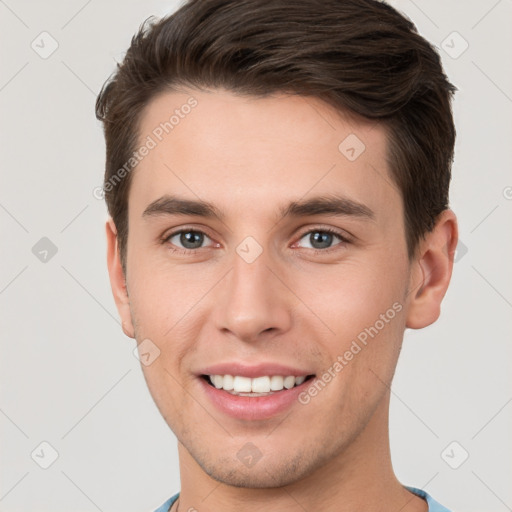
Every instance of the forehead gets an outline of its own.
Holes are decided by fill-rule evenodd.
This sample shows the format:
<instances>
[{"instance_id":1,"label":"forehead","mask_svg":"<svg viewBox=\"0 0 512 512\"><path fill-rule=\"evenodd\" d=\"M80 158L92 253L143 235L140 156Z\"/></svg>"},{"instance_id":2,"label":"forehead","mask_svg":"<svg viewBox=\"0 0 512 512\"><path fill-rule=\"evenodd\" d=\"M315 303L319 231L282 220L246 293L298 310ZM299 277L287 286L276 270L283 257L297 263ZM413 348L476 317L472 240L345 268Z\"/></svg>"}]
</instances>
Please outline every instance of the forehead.
<instances>
[{"instance_id":1,"label":"forehead","mask_svg":"<svg viewBox=\"0 0 512 512\"><path fill-rule=\"evenodd\" d=\"M244 96L221 90L202 91L183 90L160 94L148 104L140 119L139 144L150 147L133 172L129 205L140 214L148 204L164 194L176 194L190 198L202 198L220 205L225 209L262 214L262 209L282 205L285 199L294 200L308 195L337 192L356 201L371 204L372 210L383 213L401 207L401 198L390 175L387 160L387 139L384 127L376 123L341 114L320 100L304 96L277 95L264 97Z\"/></svg>"}]
</instances>

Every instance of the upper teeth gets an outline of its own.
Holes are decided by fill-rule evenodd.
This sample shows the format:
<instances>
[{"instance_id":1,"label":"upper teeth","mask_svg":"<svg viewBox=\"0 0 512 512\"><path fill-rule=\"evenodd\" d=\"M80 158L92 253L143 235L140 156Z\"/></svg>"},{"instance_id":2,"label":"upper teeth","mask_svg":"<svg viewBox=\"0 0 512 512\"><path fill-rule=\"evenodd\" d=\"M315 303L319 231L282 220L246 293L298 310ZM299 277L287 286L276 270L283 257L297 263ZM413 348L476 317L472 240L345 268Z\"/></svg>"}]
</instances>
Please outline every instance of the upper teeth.
<instances>
[{"instance_id":1,"label":"upper teeth","mask_svg":"<svg viewBox=\"0 0 512 512\"><path fill-rule=\"evenodd\" d=\"M222 375L209 375L209 379L214 386L219 389L223 389L227 391L242 392L264 393L272 391L279 391L285 388L290 389L297 385L302 384L306 378L305 376L264 376L252 378L242 376Z\"/></svg>"}]
</instances>

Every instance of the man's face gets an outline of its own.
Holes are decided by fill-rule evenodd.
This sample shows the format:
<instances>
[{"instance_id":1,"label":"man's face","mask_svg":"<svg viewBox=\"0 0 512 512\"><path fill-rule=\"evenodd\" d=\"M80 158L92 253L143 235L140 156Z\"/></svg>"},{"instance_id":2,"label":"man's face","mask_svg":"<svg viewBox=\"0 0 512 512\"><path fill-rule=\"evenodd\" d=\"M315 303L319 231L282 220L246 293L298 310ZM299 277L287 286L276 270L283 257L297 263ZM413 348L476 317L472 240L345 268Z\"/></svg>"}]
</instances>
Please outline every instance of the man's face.
<instances>
[{"instance_id":1,"label":"man's face","mask_svg":"<svg viewBox=\"0 0 512 512\"><path fill-rule=\"evenodd\" d=\"M352 449L368 430L385 434L390 382L396 365L406 321L410 270L406 246L401 195L392 182L386 158L386 136L382 126L338 117L330 107L313 98L278 96L264 98L244 97L219 91L166 93L150 102L141 120L140 143L150 136L157 144L135 168L129 198L129 229L126 276L131 316L138 344L149 338L161 354L143 370L153 399L178 439L205 472L219 481L238 486L274 487L294 482ZM245 377L238 382L255 384L246 376L315 375L298 387L261 397L237 396L209 384L203 376L218 364L217 373ZM162 196L212 204L223 217L163 212L156 206L143 213ZM342 199L340 213L295 208L282 215L291 202L302 203L319 198ZM168 134L156 128L177 110L183 115ZM197 101L196 107L182 109L192 94ZM257 382L266 387L266 378Z\"/></svg>"}]
</instances>

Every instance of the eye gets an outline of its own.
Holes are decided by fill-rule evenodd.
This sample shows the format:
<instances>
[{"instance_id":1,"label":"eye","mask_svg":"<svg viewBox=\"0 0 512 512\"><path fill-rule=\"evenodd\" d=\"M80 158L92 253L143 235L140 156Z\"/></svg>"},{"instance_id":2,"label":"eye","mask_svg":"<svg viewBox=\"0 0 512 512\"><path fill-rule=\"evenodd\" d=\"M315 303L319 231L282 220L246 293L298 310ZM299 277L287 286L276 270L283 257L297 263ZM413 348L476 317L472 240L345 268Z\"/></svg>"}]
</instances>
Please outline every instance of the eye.
<instances>
[{"instance_id":1,"label":"eye","mask_svg":"<svg viewBox=\"0 0 512 512\"><path fill-rule=\"evenodd\" d=\"M349 243L349 240L338 231L326 228L318 229L311 230L303 234L300 240L306 240L310 245L305 247L307 248L324 252L333 248L333 243L337 238L341 242L334 245L339 245L342 243Z\"/></svg>"},{"instance_id":2,"label":"eye","mask_svg":"<svg viewBox=\"0 0 512 512\"><path fill-rule=\"evenodd\" d=\"M328 228L310 230L302 234L298 244L303 240L307 242L303 247L319 252L328 252L335 249L337 245L342 245L350 243L349 239L341 233L335 230ZM163 237L162 242L170 244L171 250L187 254L206 247L203 244L208 240L213 243L211 238L202 231L195 229L181 229ZM338 243L335 243L337 238Z\"/></svg>"},{"instance_id":3,"label":"eye","mask_svg":"<svg viewBox=\"0 0 512 512\"><path fill-rule=\"evenodd\" d=\"M196 250L202 248L202 245L206 239L212 241L204 232L198 230L186 229L182 229L182 230L174 232L169 235L165 237L164 241L170 243L175 246L179 249L184 249L184 252Z\"/></svg>"}]
</instances>

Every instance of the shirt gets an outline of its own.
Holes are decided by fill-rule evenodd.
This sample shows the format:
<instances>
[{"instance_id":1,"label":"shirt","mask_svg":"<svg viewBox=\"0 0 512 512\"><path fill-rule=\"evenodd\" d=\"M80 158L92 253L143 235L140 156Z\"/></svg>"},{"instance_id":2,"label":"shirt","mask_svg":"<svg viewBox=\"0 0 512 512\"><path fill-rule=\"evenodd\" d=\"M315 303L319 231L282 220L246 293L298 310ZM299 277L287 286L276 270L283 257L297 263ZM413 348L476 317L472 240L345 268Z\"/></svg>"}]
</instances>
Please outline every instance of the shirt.
<instances>
[{"instance_id":1,"label":"shirt","mask_svg":"<svg viewBox=\"0 0 512 512\"><path fill-rule=\"evenodd\" d=\"M436 501L427 493L423 490L409 486L405 486L409 491L426 500L428 507L428 512L450 512L449 510L440 504ZM168 512L169 508L172 506L179 496L179 493L177 493L160 506L155 512Z\"/></svg>"}]
</instances>

